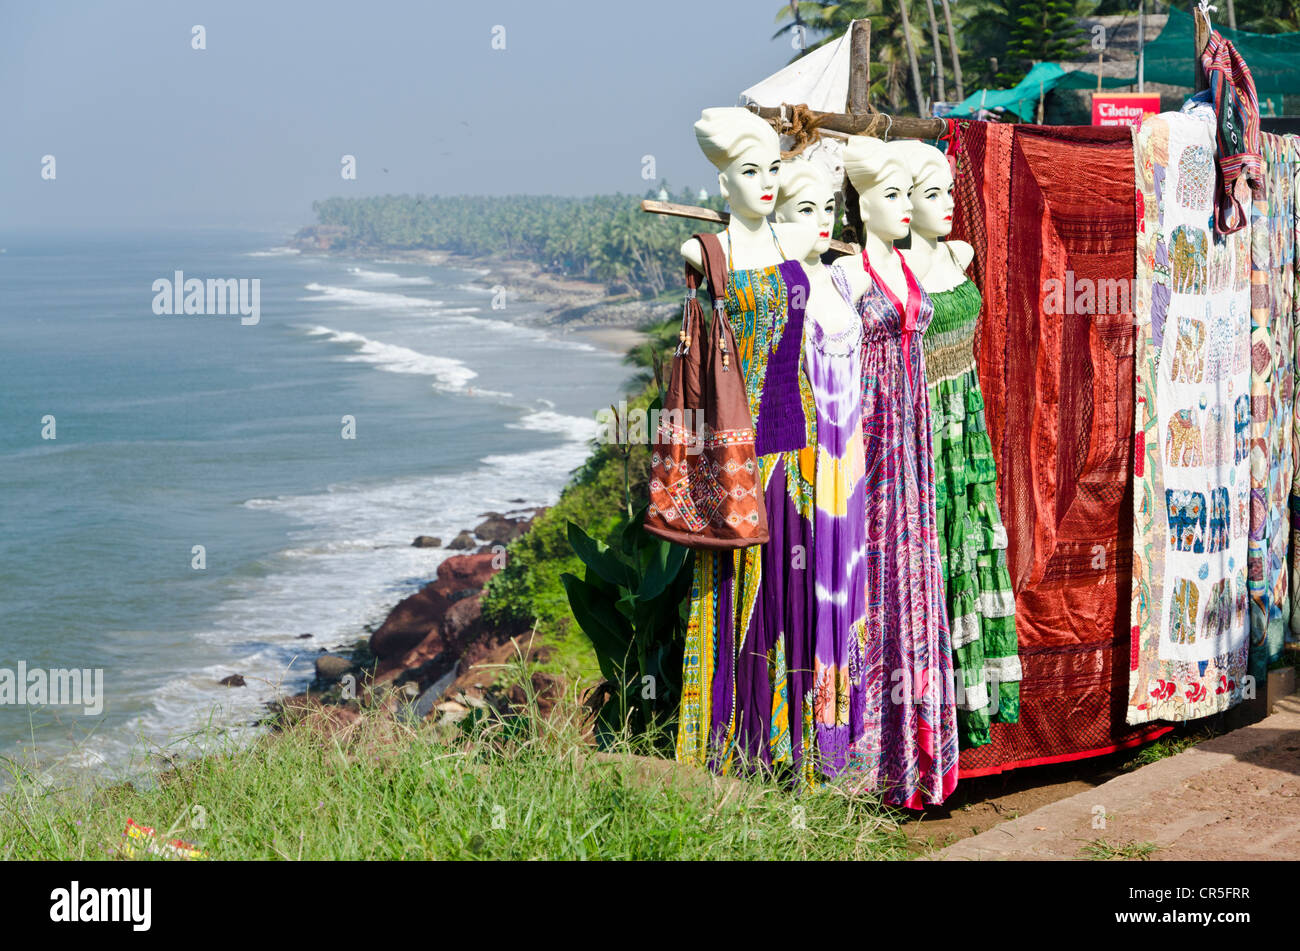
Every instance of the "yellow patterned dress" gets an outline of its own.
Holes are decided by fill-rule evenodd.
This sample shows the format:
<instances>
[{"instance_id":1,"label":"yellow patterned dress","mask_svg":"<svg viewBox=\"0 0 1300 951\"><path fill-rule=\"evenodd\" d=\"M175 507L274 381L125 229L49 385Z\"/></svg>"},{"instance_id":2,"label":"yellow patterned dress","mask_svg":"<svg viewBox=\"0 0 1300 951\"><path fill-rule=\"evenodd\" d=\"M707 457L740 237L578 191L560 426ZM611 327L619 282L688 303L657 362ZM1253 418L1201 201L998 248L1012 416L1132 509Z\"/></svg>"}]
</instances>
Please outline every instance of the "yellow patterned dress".
<instances>
[{"instance_id":1,"label":"yellow patterned dress","mask_svg":"<svg viewBox=\"0 0 1300 951\"><path fill-rule=\"evenodd\" d=\"M724 773L750 773L787 767L811 780L810 758L802 755L808 737L813 735L812 710L802 690L789 690L793 672L811 668L810 646L814 603L811 580L812 478L815 464L813 395L801 357L806 277L797 261L764 268L729 272L724 313L732 329L758 438L759 463L770 533L769 543L727 551L696 553L684 663L676 759ZM797 417L798 437L780 451L764 452L764 426L770 434L777 416ZM804 293L791 295L790 287L804 287ZM780 401L771 399L779 388Z\"/></svg>"}]
</instances>

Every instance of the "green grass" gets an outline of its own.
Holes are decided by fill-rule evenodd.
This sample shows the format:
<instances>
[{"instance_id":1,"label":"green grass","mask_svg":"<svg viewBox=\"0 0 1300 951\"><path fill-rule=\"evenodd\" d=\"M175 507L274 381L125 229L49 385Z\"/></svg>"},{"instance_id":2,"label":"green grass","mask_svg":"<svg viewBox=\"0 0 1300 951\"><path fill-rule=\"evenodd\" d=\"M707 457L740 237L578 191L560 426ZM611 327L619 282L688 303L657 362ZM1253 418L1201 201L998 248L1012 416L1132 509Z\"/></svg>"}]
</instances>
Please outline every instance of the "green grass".
<instances>
[{"instance_id":1,"label":"green grass","mask_svg":"<svg viewBox=\"0 0 1300 951\"><path fill-rule=\"evenodd\" d=\"M1149 842L1138 843L1131 841L1123 845L1113 846L1101 838L1088 841L1080 850L1080 856L1086 858L1094 860L1148 860L1159 848L1155 843Z\"/></svg>"},{"instance_id":2,"label":"green grass","mask_svg":"<svg viewBox=\"0 0 1300 951\"><path fill-rule=\"evenodd\" d=\"M1136 755L1125 762L1120 768L1124 772L1131 771L1185 751L1196 745L1217 735L1213 728L1203 727L1192 732L1167 734L1143 747Z\"/></svg>"},{"instance_id":3,"label":"green grass","mask_svg":"<svg viewBox=\"0 0 1300 951\"><path fill-rule=\"evenodd\" d=\"M588 744L576 697L568 697L548 719L486 717L471 725L406 727L370 710L342 733L329 736L305 722L242 746L213 735L208 754L123 784L48 786L35 774L10 764L11 785L0 797L0 859L98 859L114 856L128 818L197 844L209 859L887 859L908 857L905 838L890 813L869 797L849 797L830 789L800 796L758 781L737 782L635 755L646 740L625 741L610 755L596 754Z\"/></svg>"}]
</instances>

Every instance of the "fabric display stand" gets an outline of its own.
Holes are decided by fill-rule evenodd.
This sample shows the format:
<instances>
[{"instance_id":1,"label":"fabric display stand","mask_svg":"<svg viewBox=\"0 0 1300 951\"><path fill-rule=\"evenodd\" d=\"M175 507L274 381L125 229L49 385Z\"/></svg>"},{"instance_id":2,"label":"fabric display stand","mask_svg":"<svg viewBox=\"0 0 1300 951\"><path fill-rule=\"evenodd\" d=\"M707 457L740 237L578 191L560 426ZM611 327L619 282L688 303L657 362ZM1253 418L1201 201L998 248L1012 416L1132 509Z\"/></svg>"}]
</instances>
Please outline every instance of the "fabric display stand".
<instances>
[{"instance_id":1,"label":"fabric display stand","mask_svg":"<svg viewBox=\"0 0 1300 951\"><path fill-rule=\"evenodd\" d=\"M1047 126L820 112L802 106L752 107L781 131L798 126L796 153L823 133L943 139L953 171L955 207L951 237L974 247L970 274L982 298L973 351L1003 522L1021 671L1018 722L992 722L991 740L959 751L959 779L1102 755L1154 740L1180 723L1217 714L1266 692L1268 668L1300 637L1300 613L1291 610L1300 576L1300 406L1295 387L1300 358L1300 216L1300 137L1261 133L1250 71L1206 19L1197 47L1212 89L1189 98L1180 111L1147 117L1140 128ZM647 202L643 210L726 222L715 211Z\"/></svg>"}]
</instances>

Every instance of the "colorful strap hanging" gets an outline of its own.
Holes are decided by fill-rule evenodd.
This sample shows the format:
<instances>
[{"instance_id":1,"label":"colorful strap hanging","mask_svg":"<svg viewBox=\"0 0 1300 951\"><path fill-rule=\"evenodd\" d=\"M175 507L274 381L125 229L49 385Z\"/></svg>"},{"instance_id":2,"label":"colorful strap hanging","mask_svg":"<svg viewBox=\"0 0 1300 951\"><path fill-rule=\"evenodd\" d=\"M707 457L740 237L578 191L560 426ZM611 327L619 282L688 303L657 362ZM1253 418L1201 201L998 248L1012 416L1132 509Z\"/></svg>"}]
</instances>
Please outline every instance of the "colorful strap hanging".
<instances>
[{"instance_id":1,"label":"colorful strap hanging","mask_svg":"<svg viewBox=\"0 0 1300 951\"><path fill-rule=\"evenodd\" d=\"M1231 234L1244 228L1249 220L1247 212L1235 195L1236 180L1245 174L1255 199L1262 198L1264 193L1263 161L1260 151L1259 137L1260 117L1255 85L1249 68L1230 42L1213 30L1201 57L1212 95L1216 116L1217 169L1220 192L1215 203L1215 229L1221 235Z\"/></svg>"}]
</instances>

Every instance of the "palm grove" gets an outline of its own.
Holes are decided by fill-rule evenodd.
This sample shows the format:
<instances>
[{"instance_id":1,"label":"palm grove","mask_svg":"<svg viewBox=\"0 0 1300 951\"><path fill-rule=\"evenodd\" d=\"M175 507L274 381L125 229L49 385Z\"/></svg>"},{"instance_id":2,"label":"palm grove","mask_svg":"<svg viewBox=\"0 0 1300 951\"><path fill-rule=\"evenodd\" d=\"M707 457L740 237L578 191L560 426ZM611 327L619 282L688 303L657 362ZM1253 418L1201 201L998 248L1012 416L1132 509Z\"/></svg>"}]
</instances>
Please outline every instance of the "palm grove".
<instances>
[{"instance_id":1,"label":"palm grove","mask_svg":"<svg viewBox=\"0 0 1300 951\"><path fill-rule=\"evenodd\" d=\"M698 221L643 214L634 195L610 195L578 198L543 196L390 196L320 201L312 206L321 224L345 228L343 244L358 248L408 248L441 249L475 257L491 256L529 260L554 273L607 284L611 291L658 297L680 284L680 244L701 225ZM956 99L983 86L1006 88L1020 80L1037 60L1072 61L1089 55L1088 35L1079 25L1081 16L1137 13L1135 0L868 0L861 2L791 2L776 10L776 37L788 37L798 49L793 58L842 34L856 18L871 20L871 102L882 110L900 114L928 114L929 102ZM1300 30L1300 0L1227 0L1229 17L1241 28L1270 33ZM721 198L700 199L686 191L673 200L723 210ZM1146 12L1161 13L1168 6L1149 0Z\"/></svg>"}]
</instances>

